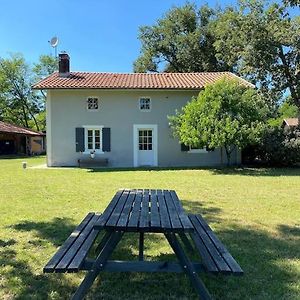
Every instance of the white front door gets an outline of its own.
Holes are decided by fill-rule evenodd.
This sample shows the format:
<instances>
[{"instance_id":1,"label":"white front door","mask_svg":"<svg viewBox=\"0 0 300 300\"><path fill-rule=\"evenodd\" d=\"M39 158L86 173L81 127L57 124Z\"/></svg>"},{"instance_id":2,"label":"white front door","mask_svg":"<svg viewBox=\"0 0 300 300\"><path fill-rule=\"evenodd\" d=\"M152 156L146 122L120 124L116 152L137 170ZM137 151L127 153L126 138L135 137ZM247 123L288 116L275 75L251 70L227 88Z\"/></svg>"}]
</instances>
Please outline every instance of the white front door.
<instances>
[{"instance_id":1,"label":"white front door","mask_svg":"<svg viewBox=\"0 0 300 300\"><path fill-rule=\"evenodd\" d=\"M134 125L134 166L157 166L157 125Z\"/></svg>"}]
</instances>

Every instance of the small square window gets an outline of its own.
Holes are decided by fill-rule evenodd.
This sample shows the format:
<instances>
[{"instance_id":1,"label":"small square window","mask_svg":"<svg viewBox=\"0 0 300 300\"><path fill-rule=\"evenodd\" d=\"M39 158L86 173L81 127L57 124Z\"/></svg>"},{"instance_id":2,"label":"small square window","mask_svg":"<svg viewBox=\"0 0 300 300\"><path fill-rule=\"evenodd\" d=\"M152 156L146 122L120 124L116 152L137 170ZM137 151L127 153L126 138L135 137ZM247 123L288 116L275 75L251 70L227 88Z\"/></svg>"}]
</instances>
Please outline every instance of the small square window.
<instances>
[{"instance_id":1,"label":"small square window","mask_svg":"<svg viewBox=\"0 0 300 300\"><path fill-rule=\"evenodd\" d=\"M139 107L141 111L150 111L151 109L151 99L149 98L143 98L145 97L139 99Z\"/></svg>"},{"instance_id":2,"label":"small square window","mask_svg":"<svg viewBox=\"0 0 300 300\"><path fill-rule=\"evenodd\" d=\"M87 99L87 110L98 110L99 108L98 98L94 97L90 97L88 98Z\"/></svg>"}]
</instances>

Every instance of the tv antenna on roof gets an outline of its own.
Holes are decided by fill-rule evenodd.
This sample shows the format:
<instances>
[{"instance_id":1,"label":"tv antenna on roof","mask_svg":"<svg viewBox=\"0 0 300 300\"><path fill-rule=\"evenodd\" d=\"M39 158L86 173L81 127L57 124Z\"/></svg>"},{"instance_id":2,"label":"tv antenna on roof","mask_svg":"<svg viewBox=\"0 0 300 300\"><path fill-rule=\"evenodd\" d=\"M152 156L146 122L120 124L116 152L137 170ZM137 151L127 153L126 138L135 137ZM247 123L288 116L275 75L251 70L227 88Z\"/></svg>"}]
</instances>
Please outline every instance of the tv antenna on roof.
<instances>
[{"instance_id":1,"label":"tv antenna on roof","mask_svg":"<svg viewBox=\"0 0 300 300\"><path fill-rule=\"evenodd\" d=\"M50 41L48 41L53 48L55 49L55 57L57 57L57 49L58 41L59 43L58 37L54 36L55 37L52 37Z\"/></svg>"}]
</instances>

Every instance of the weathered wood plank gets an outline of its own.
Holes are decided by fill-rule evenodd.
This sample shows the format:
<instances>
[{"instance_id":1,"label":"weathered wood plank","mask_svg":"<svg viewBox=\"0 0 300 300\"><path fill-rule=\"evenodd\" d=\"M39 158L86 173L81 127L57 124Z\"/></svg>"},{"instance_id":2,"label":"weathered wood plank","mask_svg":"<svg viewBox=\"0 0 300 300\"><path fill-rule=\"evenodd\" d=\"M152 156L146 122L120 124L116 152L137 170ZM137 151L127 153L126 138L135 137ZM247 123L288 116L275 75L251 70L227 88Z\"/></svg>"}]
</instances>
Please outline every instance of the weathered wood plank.
<instances>
[{"instance_id":1,"label":"weathered wood plank","mask_svg":"<svg viewBox=\"0 0 300 300\"><path fill-rule=\"evenodd\" d=\"M208 272L217 273L219 272L219 270L216 265L214 261L211 256L202 240L199 236L197 232L193 232L195 233L190 233L190 235L195 245L198 250L199 254L201 257L203 264Z\"/></svg>"},{"instance_id":2,"label":"weathered wood plank","mask_svg":"<svg viewBox=\"0 0 300 300\"><path fill-rule=\"evenodd\" d=\"M231 270L224 259L223 258L217 250L214 244L209 237L206 232L201 225L195 215L190 215L190 218L198 235L203 242L210 255L214 261L220 272L224 273L231 272Z\"/></svg>"},{"instance_id":3,"label":"weathered wood plank","mask_svg":"<svg viewBox=\"0 0 300 300\"><path fill-rule=\"evenodd\" d=\"M46 265L43 270L46 273L54 272L56 266L60 261L72 245L79 235L83 229L84 229L91 219L95 214L96 213L88 213L86 217L83 220L75 229L60 248L59 249L49 261Z\"/></svg>"},{"instance_id":4,"label":"weathered wood plank","mask_svg":"<svg viewBox=\"0 0 300 300\"><path fill-rule=\"evenodd\" d=\"M92 229L90 232L90 233L83 243L74 257L67 268L67 271L70 272L78 272L80 269L84 261L84 260L88 254L88 253L92 246L100 231L101 230L96 229ZM100 216L100 214L98 214L98 219ZM96 218L95 221L96 223Z\"/></svg>"},{"instance_id":5,"label":"weathered wood plank","mask_svg":"<svg viewBox=\"0 0 300 300\"><path fill-rule=\"evenodd\" d=\"M99 229L103 227L105 225L114 209L118 202L123 192L123 190L119 190L114 196L111 201L108 205L106 209L104 211L99 219L96 223L95 225L95 229Z\"/></svg>"},{"instance_id":6,"label":"weathered wood plank","mask_svg":"<svg viewBox=\"0 0 300 300\"><path fill-rule=\"evenodd\" d=\"M93 229L93 227L96 221L99 217L98 215L94 215L90 221L86 226L83 231L81 231L79 235L72 245L60 261L55 268L56 273L57 272L66 272L68 266L78 251Z\"/></svg>"},{"instance_id":7,"label":"weathered wood plank","mask_svg":"<svg viewBox=\"0 0 300 300\"><path fill-rule=\"evenodd\" d=\"M149 213L149 191L147 190L145 190L142 197L141 209L139 227L142 231L143 230L149 229L150 218Z\"/></svg>"},{"instance_id":8,"label":"weathered wood plank","mask_svg":"<svg viewBox=\"0 0 300 300\"><path fill-rule=\"evenodd\" d=\"M133 203L133 207L131 213L128 223L127 228L137 229L139 221L140 215L141 205L142 195L142 191L139 190L136 192L136 196Z\"/></svg>"},{"instance_id":9,"label":"weathered wood plank","mask_svg":"<svg viewBox=\"0 0 300 300\"><path fill-rule=\"evenodd\" d=\"M124 228L126 228L128 223L129 218L132 208L135 199L136 193L136 191L135 190L131 190L128 197L123 209L119 220L117 224L117 227Z\"/></svg>"},{"instance_id":10,"label":"weathered wood plank","mask_svg":"<svg viewBox=\"0 0 300 300\"><path fill-rule=\"evenodd\" d=\"M160 228L161 225L159 212L157 195L156 192L156 190L151 190L150 201L150 211L151 215L150 216L150 224L152 229L156 229Z\"/></svg>"},{"instance_id":11,"label":"weathered wood plank","mask_svg":"<svg viewBox=\"0 0 300 300\"><path fill-rule=\"evenodd\" d=\"M152 273L152 272L159 273L164 273L168 272L175 273L180 273L184 272L180 264L175 262L161 261L162 262L142 261L108 261L104 267L104 271L109 272L129 272ZM84 264L82 268L84 270L90 270L92 266L95 261L88 259ZM193 265L197 272L204 272L205 270L202 264L193 262Z\"/></svg>"},{"instance_id":12,"label":"weathered wood plank","mask_svg":"<svg viewBox=\"0 0 300 300\"><path fill-rule=\"evenodd\" d=\"M178 214L169 191L165 190L164 189L163 193L168 211L169 216L171 223L173 229L183 229L181 222L180 222Z\"/></svg>"},{"instance_id":13,"label":"weathered wood plank","mask_svg":"<svg viewBox=\"0 0 300 300\"><path fill-rule=\"evenodd\" d=\"M115 227L118 222L122 211L127 199L129 195L129 191L128 190L124 190L122 194L114 208L106 224L107 227Z\"/></svg>"},{"instance_id":14,"label":"weathered wood plank","mask_svg":"<svg viewBox=\"0 0 300 300\"><path fill-rule=\"evenodd\" d=\"M167 208L165 201L165 199L161 191L159 190L157 191L157 195L159 206L159 212L161 223L162 228L168 230L172 229Z\"/></svg>"},{"instance_id":15,"label":"weathered wood plank","mask_svg":"<svg viewBox=\"0 0 300 300\"><path fill-rule=\"evenodd\" d=\"M196 215L197 221L201 224L203 228L214 244L217 250L227 263L231 269L233 273L239 274L243 274L243 270L242 269L223 244L214 233L210 227L206 222L200 215Z\"/></svg>"},{"instance_id":16,"label":"weathered wood plank","mask_svg":"<svg viewBox=\"0 0 300 300\"><path fill-rule=\"evenodd\" d=\"M193 229L193 226L187 215L184 210L180 200L179 199L176 192L174 190L170 190L170 194L172 198L173 202L179 216L179 218L184 228L184 229L189 230Z\"/></svg>"}]
</instances>

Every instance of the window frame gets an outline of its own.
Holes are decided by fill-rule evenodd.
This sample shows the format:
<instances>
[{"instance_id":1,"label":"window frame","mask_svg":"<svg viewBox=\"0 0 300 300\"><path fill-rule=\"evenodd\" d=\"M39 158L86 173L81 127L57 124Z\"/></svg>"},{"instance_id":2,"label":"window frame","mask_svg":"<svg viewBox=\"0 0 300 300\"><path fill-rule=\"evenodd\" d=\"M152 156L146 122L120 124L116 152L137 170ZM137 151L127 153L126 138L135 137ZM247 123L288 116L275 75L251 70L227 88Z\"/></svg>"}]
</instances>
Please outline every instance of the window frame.
<instances>
[{"instance_id":1,"label":"window frame","mask_svg":"<svg viewBox=\"0 0 300 300\"><path fill-rule=\"evenodd\" d=\"M89 112L94 112L99 111L100 104L99 97L97 96L89 96L87 97L86 98L86 110ZM89 109L88 106L88 100L92 98L95 99L97 99L98 104L98 108L96 109Z\"/></svg>"},{"instance_id":2,"label":"window frame","mask_svg":"<svg viewBox=\"0 0 300 300\"><path fill-rule=\"evenodd\" d=\"M187 153L195 154L199 153L197 154L202 153L207 153L209 152L205 149L207 148L192 148L192 146L189 146L189 151L188 149Z\"/></svg>"},{"instance_id":3,"label":"window frame","mask_svg":"<svg viewBox=\"0 0 300 300\"><path fill-rule=\"evenodd\" d=\"M151 97L147 96L143 96L139 97L138 103L139 111L144 112L151 112L152 108L152 101ZM141 106L141 100L143 99L149 99L150 103L149 101L149 109L142 109Z\"/></svg>"},{"instance_id":4,"label":"window frame","mask_svg":"<svg viewBox=\"0 0 300 300\"><path fill-rule=\"evenodd\" d=\"M85 151L82 153L87 154L92 154L90 153L102 154L104 153L103 148L103 133L102 131L104 127L103 125L85 125L81 127L83 127L85 131L84 132L84 146ZM88 130L94 130L92 131L99 130L100 132L100 149L95 149L95 140L93 140L93 149L88 149ZM94 134L93 135L94 137Z\"/></svg>"}]
</instances>

